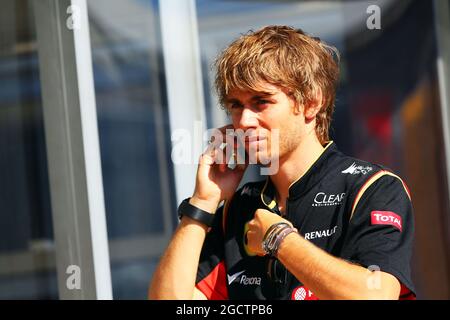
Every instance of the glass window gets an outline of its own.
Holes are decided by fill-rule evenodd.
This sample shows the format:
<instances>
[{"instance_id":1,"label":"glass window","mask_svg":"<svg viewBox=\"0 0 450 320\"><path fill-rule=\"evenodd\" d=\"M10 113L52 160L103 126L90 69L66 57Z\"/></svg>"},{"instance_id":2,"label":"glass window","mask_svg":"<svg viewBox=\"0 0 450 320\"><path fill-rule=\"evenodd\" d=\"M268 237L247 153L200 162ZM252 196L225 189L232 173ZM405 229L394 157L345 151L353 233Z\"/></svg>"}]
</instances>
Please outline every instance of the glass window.
<instances>
[{"instance_id":1,"label":"glass window","mask_svg":"<svg viewBox=\"0 0 450 320\"><path fill-rule=\"evenodd\" d=\"M114 299L146 299L148 286L154 268L173 231L175 224L175 201L170 154L170 133L166 100L158 14L158 3L154 1L130 0L99 1L88 1L88 6L100 142L105 200L111 264Z\"/></svg>"},{"instance_id":2,"label":"glass window","mask_svg":"<svg viewBox=\"0 0 450 320\"><path fill-rule=\"evenodd\" d=\"M0 299L58 299L49 187L45 138L39 72L38 53L36 47L36 34L31 1L4 0L0 12L0 184Z\"/></svg>"}]
</instances>

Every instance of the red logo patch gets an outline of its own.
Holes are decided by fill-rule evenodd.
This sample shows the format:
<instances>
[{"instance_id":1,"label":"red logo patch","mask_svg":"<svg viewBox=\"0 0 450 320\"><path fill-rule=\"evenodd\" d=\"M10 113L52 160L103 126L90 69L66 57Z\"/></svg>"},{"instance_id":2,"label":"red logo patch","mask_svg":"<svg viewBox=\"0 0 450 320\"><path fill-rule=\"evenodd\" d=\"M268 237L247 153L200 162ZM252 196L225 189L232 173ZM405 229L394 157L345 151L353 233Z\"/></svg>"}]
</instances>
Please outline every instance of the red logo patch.
<instances>
[{"instance_id":1,"label":"red logo patch","mask_svg":"<svg viewBox=\"0 0 450 320\"><path fill-rule=\"evenodd\" d=\"M402 231L402 218L398 215L393 212L389 211L372 211L371 214L371 224L374 225L390 225L395 227Z\"/></svg>"},{"instance_id":2,"label":"red logo patch","mask_svg":"<svg viewBox=\"0 0 450 320\"><path fill-rule=\"evenodd\" d=\"M319 300L308 288L303 286L299 286L293 290L291 297L291 300Z\"/></svg>"}]
</instances>

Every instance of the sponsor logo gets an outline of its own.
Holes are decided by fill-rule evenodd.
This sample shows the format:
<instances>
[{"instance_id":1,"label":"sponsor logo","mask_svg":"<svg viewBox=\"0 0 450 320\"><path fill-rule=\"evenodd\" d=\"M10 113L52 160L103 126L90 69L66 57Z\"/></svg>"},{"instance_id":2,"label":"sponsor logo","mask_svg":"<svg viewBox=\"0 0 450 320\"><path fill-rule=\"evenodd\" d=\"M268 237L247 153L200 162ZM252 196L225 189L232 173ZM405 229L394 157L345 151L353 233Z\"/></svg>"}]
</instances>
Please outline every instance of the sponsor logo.
<instances>
[{"instance_id":1,"label":"sponsor logo","mask_svg":"<svg viewBox=\"0 0 450 320\"><path fill-rule=\"evenodd\" d=\"M334 234L336 233L337 227L338 226L336 226L332 228L327 230L314 231L306 233L305 232L304 238L308 240L325 237L329 237Z\"/></svg>"},{"instance_id":2,"label":"sponsor logo","mask_svg":"<svg viewBox=\"0 0 450 320\"><path fill-rule=\"evenodd\" d=\"M244 274L246 270L244 270L231 275L227 275L229 285L237 280L239 284L244 285L261 285L261 277L248 277Z\"/></svg>"},{"instance_id":3,"label":"sponsor logo","mask_svg":"<svg viewBox=\"0 0 450 320\"><path fill-rule=\"evenodd\" d=\"M389 211L372 211L371 214L371 224L374 225L390 225L395 227L401 231L402 231L402 218L398 215L393 212Z\"/></svg>"},{"instance_id":4,"label":"sponsor logo","mask_svg":"<svg viewBox=\"0 0 450 320\"><path fill-rule=\"evenodd\" d=\"M314 199L314 203L311 205L315 207L322 206L332 206L339 205L341 204L344 197L345 197L345 193L335 194L328 194L328 195L323 192L318 192L320 193L317 193Z\"/></svg>"},{"instance_id":5,"label":"sponsor logo","mask_svg":"<svg viewBox=\"0 0 450 320\"><path fill-rule=\"evenodd\" d=\"M242 189L241 194L242 195L251 195L251 191L250 187L246 186Z\"/></svg>"},{"instance_id":6,"label":"sponsor logo","mask_svg":"<svg viewBox=\"0 0 450 320\"><path fill-rule=\"evenodd\" d=\"M314 294L314 293L310 291L307 287L301 286L299 286L293 290L291 297L291 300L318 300L318 299Z\"/></svg>"},{"instance_id":7,"label":"sponsor logo","mask_svg":"<svg viewBox=\"0 0 450 320\"><path fill-rule=\"evenodd\" d=\"M373 170L373 168L369 166L365 166L365 167L360 165L356 165L355 161L351 166L341 172L341 173L354 175L361 174L365 175Z\"/></svg>"},{"instance_id":8,"label":"sponsor logo","mask_svg":"<svg viewBox=\"0 0 450 320\"><path fill-rule=\"evenodd\" d=\"M302 287L300 288L299 288L295 291L294 295L294 299L297 300L305 300L306 296L306 290Z\"/></svg>"},{"instance_id":9,"label":"sponsor logo","mask_svg":"<svg viewBox=\"0 0 450 320\"><path fill-rule=\"evenodd\" d=\"M239 283L243 285L261 285L261 277L247 277L244 273L241 277L240 281Z\"/></svg>"},{"instance_id":10,"label":"sponsor logo","mask_svg":"<svg viewBox=\"0 0 450 320\"><path fill-rule=\"evenodd\" d=\"M230 284L237 278L246 271L244 270L239 272L238 272L232 275L227 275L228 280L228 284Z\"/></svg>"}]
</instances>

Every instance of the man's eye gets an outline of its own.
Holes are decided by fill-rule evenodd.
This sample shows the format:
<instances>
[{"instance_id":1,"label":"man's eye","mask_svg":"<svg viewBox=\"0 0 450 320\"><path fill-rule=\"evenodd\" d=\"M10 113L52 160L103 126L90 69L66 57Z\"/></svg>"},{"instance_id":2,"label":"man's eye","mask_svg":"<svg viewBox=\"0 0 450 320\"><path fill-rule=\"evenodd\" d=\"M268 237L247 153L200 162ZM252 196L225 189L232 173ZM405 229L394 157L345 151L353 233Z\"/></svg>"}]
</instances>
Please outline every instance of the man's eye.
<instances>
[{"instance_id":1,"label":"man's eye","mask_svg":"<svg viewBox=\"0 0 450 320\"><path fill-rule=\"evenodd\" d=\"M269 104L271 102L267 100L259 100L258 99L257 104L261 105L265 104Z\"/></svg>"},{"instance_id":2,"label":"man's eye","mask_svg":"<svg viewBox=\"0 0 450 320\"><path fill-rule=\"evenodd\" d=\"M237 103L233 103L232 105L231 103L230 109L235 109L242 108L242 105Z\"/></svg>"}]
</instances>

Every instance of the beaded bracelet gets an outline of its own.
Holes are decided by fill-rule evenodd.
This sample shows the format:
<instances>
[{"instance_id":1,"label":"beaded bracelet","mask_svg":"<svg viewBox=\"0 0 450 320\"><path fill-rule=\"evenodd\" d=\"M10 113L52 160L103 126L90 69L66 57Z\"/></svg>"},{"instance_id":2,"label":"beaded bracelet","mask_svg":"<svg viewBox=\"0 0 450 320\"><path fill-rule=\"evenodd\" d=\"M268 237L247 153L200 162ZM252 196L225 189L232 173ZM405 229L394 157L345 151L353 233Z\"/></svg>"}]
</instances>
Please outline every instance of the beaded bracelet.
<instances>
[{"instance_id":1,"label":"beaded bracelet","mask_svg":"<svg viewBox=\"0 0 450 320\"><path fill-rule=\"evenodd\" d=\"M272 248L276 239L276 235L280 232L285 228L289 227L289 224L285 222L281 222L271 225L269 228L266 232L263 238L262 245L262 247L266 254L270 254Z\"/></svg>"},{"instance_id":2,"label":"beaded bracelet","mask_svg":"<svg viewBox=\"0 0 450 320\"><path fill-rule=\"evenodd\" d=\"M277 257L278 250L282 242L289 234L294 232L298 232L298 230L296 228L292 227L287 227L289 228L284 228L277 236L274 244L273 249L271 253L272 256Z\"/></svg>"},{"instance_id":3,"label":"beaded bracelet","mask_svg":"<svg viewBox=\"0 0 450 320\"><path fill-rule=\"evenodd\" d=\"M262 244L263 249L266 254L270 256L275 257L278 249L281 243L287 235L293 232L297 232L297 229L293 228L290 224L284 222L280 222L273 225L268 229L263 239Z\"/></svg>"}]
</instances>

